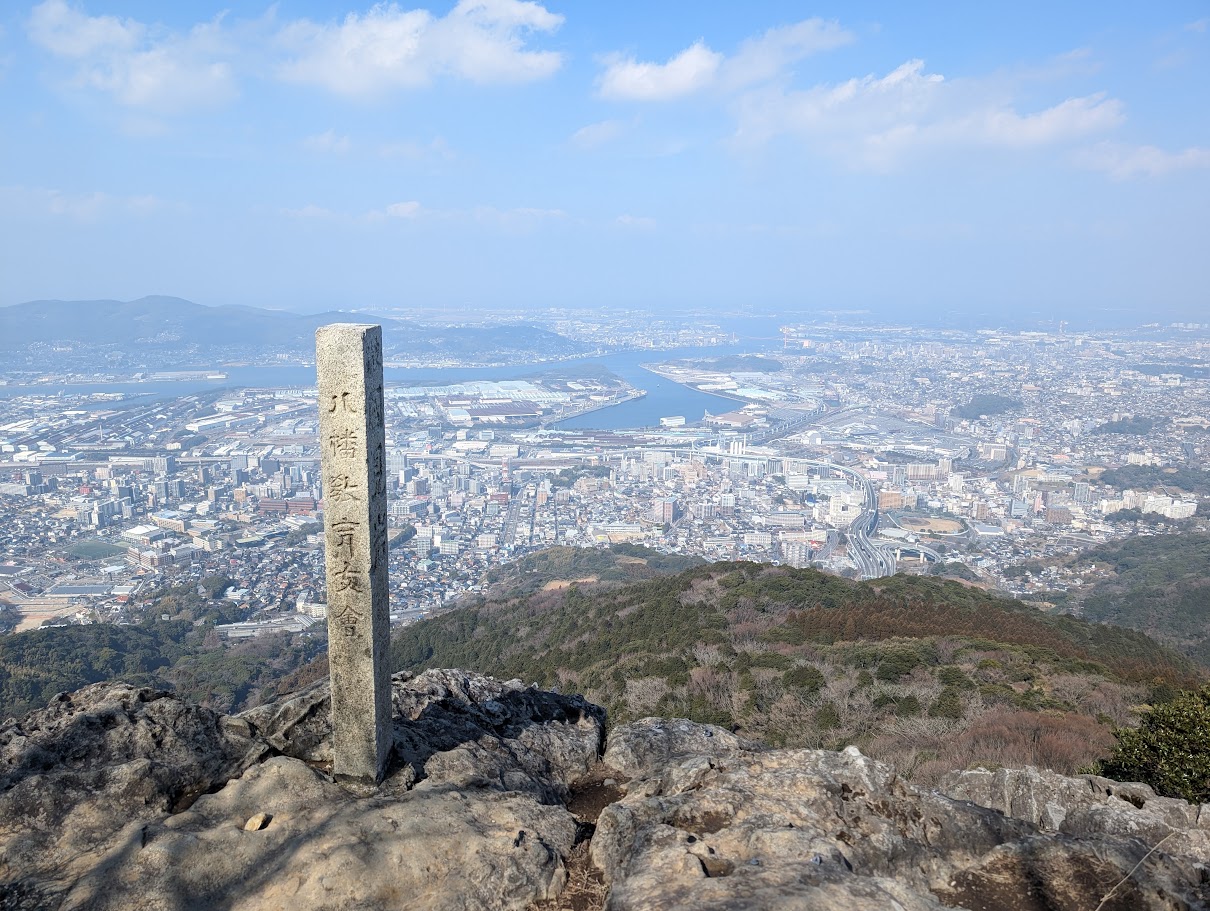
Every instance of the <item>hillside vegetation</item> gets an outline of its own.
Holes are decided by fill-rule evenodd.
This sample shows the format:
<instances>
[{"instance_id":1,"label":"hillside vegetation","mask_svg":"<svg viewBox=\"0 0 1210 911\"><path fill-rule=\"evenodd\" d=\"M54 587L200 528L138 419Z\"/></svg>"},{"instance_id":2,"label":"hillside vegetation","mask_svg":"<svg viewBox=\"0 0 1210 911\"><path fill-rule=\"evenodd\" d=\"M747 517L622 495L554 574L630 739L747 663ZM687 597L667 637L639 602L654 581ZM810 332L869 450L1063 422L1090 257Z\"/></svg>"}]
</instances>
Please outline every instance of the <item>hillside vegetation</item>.
<instances>
[{"instance_id":1,"label":"hillside vegetation","mask_svg":"<svg viewBox=\"0 0 1210 911\"><path fill-rule=\"evenodd\" d=\"M1210 495L1210 471L1187 466L1166 467L1134 465L1128 465L1102 472L1098 480L1102 483L1122 489L1146 490L1160 488L1168 488L1201 495Z\"/></svg>"},{"instance_id":2,"label":"hillside vegetation","mask_svg":"<svg viewBox=\"0 0 1210 911\"><path fill-rule=\"evenodd\" d=\"M235 605L219 597L231 580L215 576L203 580L201 593L192 585L164 587L150 596L138 625L99 624L39 629L0 637L0 721L46 704L56 694L97 682L114 680L172 690L183 698L226 713L249 708L292 688L292 679L324 648L322 639L276 634L229 644L212 632L214 624L236 621ZM298 681L305 682L311 678L305 674Z\"/></svg>"},{"instance_id":3,"label":"hillside vegetation","mask_svg":"<svg viewBox=\"0 0 1210 911\"><path fill-rule=\"evenodd\" d=\"M609 709L614 724L645 715L681 716L724 725L771 744L834 747L854 743L920 780L976 762L1029 763L1070 772L1104 754L1112 744L1112 726L1130 723L1132 706L1201 679L1191 663L1136 632L1047 614L954 582L906 575L862 584L818 572L745 563L722 563L612 589L572 586L484 600L401 631L391 646L395 669L456 666L582 693Z\"/></svg>"},{"instance_id":4,"label":"hillside vegetation","mask_svg":"<svg viewBox=\"0 0 1210 911\"><path fill-rule=\"evenodd\" d=\"M226 713L249 708L327 675L323 636L268 635L230 643L213 634L213 625L247 619L235 603L223 599L222 593L235 580L213 575L194 585L165 586L148 594L133 626L105 624L49 628L0 637L0 721L45 704L56 694L108 679L172 690L183 698ZM551 548L494 571L489 580L503 591L530 592L572 584L575 580L591 579L600 584L621 584L671 574L703 563L697 558L666 554L635 545L618 545L608 549ZM0 634L15 624L17 617L0 602ZM317 526L291 533L303 535L314 531Z\"/></svg>"},{"instance_id":5,"label":"hillside vegetation","mask_svg":"<svg viewBox=\"0 0 1210 911\"><path fill-rule=\"evenodd\" d=\"M608 548L598 549L561 546L548 548L492 570L485 580L490 589L498 593L517 595L547 587L558 587L577 582L610 583L630 583L678 573L690 568L703 565L705 561L698 557L664 553L639 545L617 544Z\"/></svg>"},{"instance_id":6,"label":"hillside vegetation","mask_svg":"<svg viewBox=\"0 0 1210 911\"><path fill-rule=\"evenodd\" d=\"M1187 655L1204 667L1210 668L1210 535L1200 534L1136 536L1100 546L1080 555L1077 561L1106 574L1088 589L1080 592L1072 607L1083 617L1141 631Z\"/></svg>"},{"instance_id":7,"label":"hillside vegetation","mask_svg":"<svg viewBox=\"0 0 1210 911\"><path fill-rule=\"evenodd\" d=\"M1021 407L1022 402L1017 399L1001 395L980 393L973 395L968 402L953 408L950 413L956 418L968 420L977 420L983 416L995 416Z\"/></svg>"}]
</instances>

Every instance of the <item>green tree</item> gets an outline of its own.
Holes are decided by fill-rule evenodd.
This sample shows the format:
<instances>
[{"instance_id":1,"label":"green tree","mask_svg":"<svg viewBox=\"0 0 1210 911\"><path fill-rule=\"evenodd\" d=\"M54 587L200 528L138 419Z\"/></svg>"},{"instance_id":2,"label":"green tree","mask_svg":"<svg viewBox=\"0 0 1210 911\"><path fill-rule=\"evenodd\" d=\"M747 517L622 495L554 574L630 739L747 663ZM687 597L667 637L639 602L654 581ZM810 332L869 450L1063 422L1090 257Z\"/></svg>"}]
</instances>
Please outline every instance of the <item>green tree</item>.
<instances>
[{"instance_id":1,"label":"green tree","mask_svg":"<svg viewBox=\"0 0 1210 911\"><path fill-rule=\"evenodd\" d=\"M1186 692L1169 702L1154 706L1145 713L1138 729L1120 729L1115 732L1117 743L1111 756L1099 764L1098 773L1122 781L1141 781L1163 796L1183 798L1193 803L1210 803L1210 684L1197 691Z\"/></svg>"}]
</instances>

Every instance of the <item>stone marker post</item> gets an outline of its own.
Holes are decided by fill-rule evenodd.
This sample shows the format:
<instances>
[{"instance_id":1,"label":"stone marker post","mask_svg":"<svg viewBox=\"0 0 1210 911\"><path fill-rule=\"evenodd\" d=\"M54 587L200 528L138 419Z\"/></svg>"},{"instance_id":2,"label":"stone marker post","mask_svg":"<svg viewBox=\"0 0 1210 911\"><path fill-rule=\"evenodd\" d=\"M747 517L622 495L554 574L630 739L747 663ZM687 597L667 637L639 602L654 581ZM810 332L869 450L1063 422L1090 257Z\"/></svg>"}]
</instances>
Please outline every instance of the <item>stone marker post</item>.
<instances>
[{"instance_id":1,"label":"stone marker post","mask_svg":"<svg viewBox=\"0 0 1210 911\"><path fill-rule=\"evenodd\" d=\"M393 740L391 687L388 663L389 630L384 411L380 325L335 324L318 328L316 338L321 457L324 502L330 672L333 722L333 775L339 782L371 786L382 780Z\"/></svg>"}]
</instances>

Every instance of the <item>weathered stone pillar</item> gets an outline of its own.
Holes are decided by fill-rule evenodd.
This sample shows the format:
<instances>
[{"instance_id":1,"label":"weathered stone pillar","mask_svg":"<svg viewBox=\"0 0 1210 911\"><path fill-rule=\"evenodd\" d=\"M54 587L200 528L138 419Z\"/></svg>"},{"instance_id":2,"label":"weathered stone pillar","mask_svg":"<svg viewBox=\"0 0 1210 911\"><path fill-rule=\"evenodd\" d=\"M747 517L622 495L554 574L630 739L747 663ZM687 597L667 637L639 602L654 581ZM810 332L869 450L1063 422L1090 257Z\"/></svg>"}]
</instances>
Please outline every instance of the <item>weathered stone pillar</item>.
<instances>
[{"instance_id":1,"label":"weathered stone pillar","mask_svg":"<svg viewBox=\"0 0 1210 911\"><path fill-rule=\"evenodd\" d=\"M384 409L382 367L381 326L358 324L334 324L317 329L316 346L325 527L330 672L334 734L333 775L338 781L362 786L375 784L383 778L392 744L392 702L388 660L389 630Z\"/></svg>"}]
</instances>

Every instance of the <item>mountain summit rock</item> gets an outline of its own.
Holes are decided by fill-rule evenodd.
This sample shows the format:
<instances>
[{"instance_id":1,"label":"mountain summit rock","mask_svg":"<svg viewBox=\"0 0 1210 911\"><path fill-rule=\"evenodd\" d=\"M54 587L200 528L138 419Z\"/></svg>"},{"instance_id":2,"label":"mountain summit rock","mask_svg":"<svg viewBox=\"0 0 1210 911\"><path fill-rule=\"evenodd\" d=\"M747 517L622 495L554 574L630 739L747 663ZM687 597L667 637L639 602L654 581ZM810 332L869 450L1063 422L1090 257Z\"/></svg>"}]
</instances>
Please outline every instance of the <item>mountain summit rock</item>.
<instances>
[{"instance_id":1,"label":"mountain summit rock","mask_svg":"<svg viewBox=\"0 0 1210 911\"><path fill-rule=\"evenodd\" d=\"M223 716L160 691L97 683L0 727L0 910L137 908L158 911L305 909L679 909L970 909L976 911L1195 909L1210 907L1210 809L1156 797L1149 789L1085 775L1069 778L1031 769L958 772L935 790L916 789L856 750L769 750L716 727L672 719L645 718L605 733L605 712L582 699L455 670L434 670L392 678L393 744L391 768L382 786L370 797L355 797L331 781L330 699L326 682L237 716Z\"/></svg>"}]
</instances>

